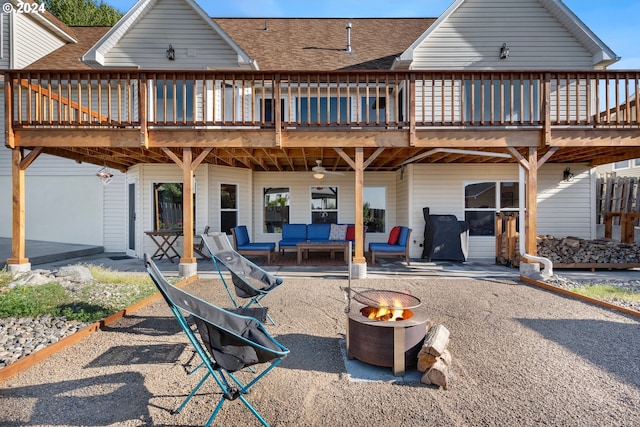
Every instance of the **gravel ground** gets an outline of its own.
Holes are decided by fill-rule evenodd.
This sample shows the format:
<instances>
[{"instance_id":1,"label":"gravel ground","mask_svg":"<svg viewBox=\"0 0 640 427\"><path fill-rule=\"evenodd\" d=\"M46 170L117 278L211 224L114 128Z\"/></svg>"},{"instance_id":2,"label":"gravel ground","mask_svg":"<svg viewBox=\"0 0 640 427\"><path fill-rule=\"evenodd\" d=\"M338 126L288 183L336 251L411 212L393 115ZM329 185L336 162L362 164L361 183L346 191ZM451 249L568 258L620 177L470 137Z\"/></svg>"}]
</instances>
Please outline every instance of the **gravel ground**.
<instances>
[{"instance_id":1,"label":"gravel ground","mask_svg":"<svg viewBox=\"0 0 640 427\"><path fill-rule=\"evenodd\" d=\"M346 369L343 354L346 314L345 280L291 278L265 300L277 325L267 327L292 353L256 385L247 397L272 426L368 425L437 426L519 425L590 426L640 426L640 323L637 318L568 298L520 282L500 280L418 278L353 280L355 289L371 288L407 291L420 298L432 321L443 324L452 332L449 347L453 357L451 383L447 390L421 384L408 375L403 382L356 382ZM214 382L207 383L180 414L170 414L200 378L200 374L188 376L185 371L196 364L189 346L162 299L157 301L0 384L0 425L7 426L134 426L153 425L180 426L203 425L220 395ZM214 425L235 426L259 425L239 401L226 402ZM229 303L219 280L203 280L188 286L188 290L223 306Z\"/></svg>"}]
</instances>

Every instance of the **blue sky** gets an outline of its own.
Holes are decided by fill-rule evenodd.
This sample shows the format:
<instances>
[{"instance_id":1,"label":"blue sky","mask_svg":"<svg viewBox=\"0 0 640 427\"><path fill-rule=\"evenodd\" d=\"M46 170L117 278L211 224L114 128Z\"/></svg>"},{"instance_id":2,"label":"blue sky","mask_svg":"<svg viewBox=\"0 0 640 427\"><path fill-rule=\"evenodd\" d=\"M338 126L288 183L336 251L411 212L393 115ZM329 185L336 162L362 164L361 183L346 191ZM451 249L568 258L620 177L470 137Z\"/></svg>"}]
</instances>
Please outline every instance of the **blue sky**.
<instances>
[{"instance_id":1,"label":"blue sky","mask_svg":"<svg viewBox=\"0 0 640 427\"><path fill-rule=\"evenodd\" d=\"M214 0L196 0L212 17L340 17L354 18L365 17L438 17L454 0L400 0L393 2L391 8L389 0ZM640 0L564 0L565 4L608 46L622 59L610 69L640 69L640 45L636 28L640 14ZM108 4L125 13L137 0L104 0Z\"/></svg>"}]
</instances>

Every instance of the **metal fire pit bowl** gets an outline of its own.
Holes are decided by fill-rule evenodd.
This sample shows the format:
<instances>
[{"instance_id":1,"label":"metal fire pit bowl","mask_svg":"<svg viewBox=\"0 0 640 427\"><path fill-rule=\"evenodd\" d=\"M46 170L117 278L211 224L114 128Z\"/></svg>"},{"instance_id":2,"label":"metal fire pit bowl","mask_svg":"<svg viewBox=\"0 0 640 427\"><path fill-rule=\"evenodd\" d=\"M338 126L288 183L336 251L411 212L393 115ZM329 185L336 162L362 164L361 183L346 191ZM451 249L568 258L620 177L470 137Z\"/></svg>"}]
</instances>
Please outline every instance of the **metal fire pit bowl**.
<instances>
[{"instance_id":1,"label":"metal fire pit bowl","mask_svg":"<svg viewBox=\"0 0 640 427\"><path fill-rule=\"evenodd\" d=\"M354 358L372 365L384 367L391 367L395 376L403 376L407 366L415 366L417 362L417 355L423 343L426 333L426 325L428 317L424 309L418 308L420 300L408 294L391 291L365 291L363 292L355 292L357 301L367 306L372 306L372 299L377 299L379 293L383 293L385 297L391 297L388 301L392 303L394 297L409 298L402 303L410 306L414 315L405 320L395 321L384 321L369 319L361 314L360 310L349 311L348 315L346 344L348 358ZM398 308L396 307L377 307L381 308ZM405 310L410 309L404 306Z\"/></svg>"},{"instance_id":2,"label":"metal fire pit bowl","mask_svg":"<svg viewBox=\"0 0 640 427\"><path fill-rule=\"evenodd\" d=\"M354 299L358 302L368 307L392 309L413 309L420 306L422 302L418 298L406 293L388 290L377 290L355 291L351 290L354 294Z\"/></svg>"}]
</instances>

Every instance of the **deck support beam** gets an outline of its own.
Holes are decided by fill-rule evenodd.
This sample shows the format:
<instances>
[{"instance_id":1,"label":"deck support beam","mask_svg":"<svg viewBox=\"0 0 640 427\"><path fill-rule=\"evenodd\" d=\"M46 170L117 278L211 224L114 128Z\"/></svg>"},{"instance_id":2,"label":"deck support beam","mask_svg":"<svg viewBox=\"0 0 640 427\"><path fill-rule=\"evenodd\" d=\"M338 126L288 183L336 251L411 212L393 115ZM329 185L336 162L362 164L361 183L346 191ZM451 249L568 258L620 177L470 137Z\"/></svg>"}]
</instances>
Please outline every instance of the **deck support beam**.
<instances>
[{"instance_id":1,"label":"deck support beam","mask_svg":"<svg viewBox=\"0 0 640 427\"><path fill-rule=\"evenodd\" d=\"M31 265L26 257L25 210L25 170L39 154L41 149L34 150L25 160L23 149L14 148L12 151L12 253L11 258L7 259L7 271L12 272L30 271Z\"/></svg>"}]
</instances>

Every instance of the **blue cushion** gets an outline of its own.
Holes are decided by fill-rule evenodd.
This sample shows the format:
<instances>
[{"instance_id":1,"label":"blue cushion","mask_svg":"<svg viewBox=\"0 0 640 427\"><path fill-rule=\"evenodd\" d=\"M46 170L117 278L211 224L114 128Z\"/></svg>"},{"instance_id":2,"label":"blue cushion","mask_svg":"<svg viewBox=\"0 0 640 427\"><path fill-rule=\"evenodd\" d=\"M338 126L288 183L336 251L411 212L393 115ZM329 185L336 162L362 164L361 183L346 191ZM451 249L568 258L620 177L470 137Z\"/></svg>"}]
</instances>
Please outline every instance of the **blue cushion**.
<instances>
[{"instance_id":1,"label":"blue cushion","mask_svg":"<svg viewBox=\"0 0 640 427\"><path fill-rule=\"evenodd\" d=\"M239 244L238 249L238 250L242 250L263 251L271 251L275 249L275 243L271 242L267 242L263 243L250 243L240 246Z\"/></svg>"},{"instance_id":2,"label":"blue cushion","mask_svg":"<svg viewBox=\"0 0 640 427\"><path fill-rule=\"evenodd\" d=\"M395 245L390 244L386 243L369 243L369 251L378 252L395 252L402 253L406 250L405 246Z\"/></svg>"},{"instance_id":3,"label":"blue cushion","mask_svg":"<svg viewBox=\"0 0 640 427\"><path fill-rule=\"evenodd\" d=\"M306 239L283 239L277 244L281 247L286 246L294 246L294 248L297 244L297 243L306 241Z\"/></svg>"},{"instance_id":4,"label":"blue cushion","mask_svg":"<svg viewBox=\"0 0 640 427\"><path fill-rule=\"evenodd\" d=\"M397 244L398 245L403 247L407 245L407 241L409 234L409 228L407 227L402 226L401 229Z\"/></svg>"},{"instance_id":5,"label":"blue cushion","mask_svg":"<svg viewBox=\"0 0 640 427\"><path fill-rule=\"evenodd\" d=\"M283 240L294 239L298 239L302 241L306 240L307 228L307 224L288 224L286 223L282 225L282 236Z\"/></svg>"},{"instance_id":6,"label":"blue cushion","mask_svg":"<svg viewBox=\"0 0 640 427\"><path fill-rule=\"evenodd\" d=\"M239 247L244 245L250 242L250 240L246 226L238 226L234 228L234 230L236 241L236 245Z\"/></svg>"},{"instance_id":7,"label":"blue cushion","mask_svg":"<svg viewBox=\"0 0 640 427\"><path fill-rule=\"evenodd\" d=\"M319 224L307 224L307 232L306 236L307 240L312 241L328 241L331 227L331 224L325 223Z\"/></svg>"}]
</instances>

